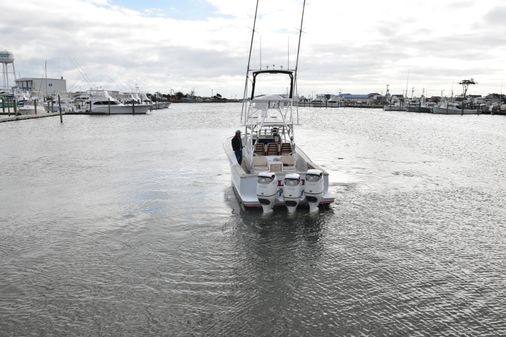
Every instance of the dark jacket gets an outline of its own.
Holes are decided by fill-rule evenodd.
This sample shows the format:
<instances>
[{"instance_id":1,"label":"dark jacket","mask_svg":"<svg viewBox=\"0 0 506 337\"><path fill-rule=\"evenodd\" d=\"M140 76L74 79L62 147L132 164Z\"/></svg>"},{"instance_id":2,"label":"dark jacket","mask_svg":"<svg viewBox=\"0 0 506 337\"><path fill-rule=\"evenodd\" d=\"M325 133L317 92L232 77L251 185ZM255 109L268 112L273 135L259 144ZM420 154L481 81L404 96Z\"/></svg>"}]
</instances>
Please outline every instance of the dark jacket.
<instances>
[{"instance_id":1,"label":"dark jacket","mask_svg":"<svg viewBox=\"0 0 506 337\"><path fill-rule=\"evenodd\" d=\"M242 145L242 141L240 137L241 136L235 136L233 137L231 143L232 141L232 147L234 151L234 152L241 151L243 146Z\"/></svg>"}]
</instances>

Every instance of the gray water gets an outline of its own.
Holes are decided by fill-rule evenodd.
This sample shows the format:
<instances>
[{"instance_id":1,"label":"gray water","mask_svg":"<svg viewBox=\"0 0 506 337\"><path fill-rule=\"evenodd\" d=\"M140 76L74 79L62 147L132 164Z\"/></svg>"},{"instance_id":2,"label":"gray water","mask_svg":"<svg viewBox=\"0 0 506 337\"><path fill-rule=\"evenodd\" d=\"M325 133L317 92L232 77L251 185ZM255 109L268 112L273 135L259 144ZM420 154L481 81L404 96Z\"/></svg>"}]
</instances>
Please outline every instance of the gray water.
<instances>
[{"instance_id":1,"label":"gray water","mask_svg":"<svg viewBox=\"0 0 506 337\"><path fill-rule=\"evenodd\" d=\"M506 118L502 116L452 116L350 109L301 109L301 125L296 130L296 143L328 171L337 202L313 217L304 208L291 218L283 208L266 218L260 211L243 211L232 193L228 164L222 148L222 139L233 134L239 123L239 104L178 104L145 116L64 116L63 126L56 117L0 124L0 336L505 336L506 330Z\"/></svg>"}]
</instances>

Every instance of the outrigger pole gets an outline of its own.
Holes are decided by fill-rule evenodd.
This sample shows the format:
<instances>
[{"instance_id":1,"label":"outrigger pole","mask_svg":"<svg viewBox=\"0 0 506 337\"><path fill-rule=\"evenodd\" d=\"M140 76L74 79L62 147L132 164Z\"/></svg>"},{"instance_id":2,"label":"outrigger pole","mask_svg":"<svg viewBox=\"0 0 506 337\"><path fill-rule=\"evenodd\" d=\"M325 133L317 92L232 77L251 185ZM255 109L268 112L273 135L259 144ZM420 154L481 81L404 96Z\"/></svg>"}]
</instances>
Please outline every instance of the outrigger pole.
<instances>
[{"instance_id":1,"label":"outrigger pole","mask_svg":"<svg viewBox=\"0 0 506 337\"><path fill-rule=\"evenodd\" d=\"M299 32L299 36L298 43L296 60L295 67L294 81L295 89L295 96L298 97L298 92L297 77L298 71L299 57L301 41L302 32L304 15L305 11L305 6L306 0L304 0L303 3L301 19L300 27ZM299 124L298 104L297 105L297 110L296 108L297 118L297 124ZM293 99L292 97L292 101L293 103Z\"/></svg>"},{"instance_id":2,"label":"outrigger pole","mask_svg":"<svg viewBox=\"0 0 506 337\"><path fill-rule=\"evenodd\" d=\"M246 122L244 107L245 109L245 102L247 97L248 77L249 79L250 64L253 45L255 30L256 26L257 12L258 8L259 0L257 0L256 5L254 19L252 32L250 45L248 61L246 73L245 83L243 97L241 112L241 123Z\"/></svg>"}]
</instances>

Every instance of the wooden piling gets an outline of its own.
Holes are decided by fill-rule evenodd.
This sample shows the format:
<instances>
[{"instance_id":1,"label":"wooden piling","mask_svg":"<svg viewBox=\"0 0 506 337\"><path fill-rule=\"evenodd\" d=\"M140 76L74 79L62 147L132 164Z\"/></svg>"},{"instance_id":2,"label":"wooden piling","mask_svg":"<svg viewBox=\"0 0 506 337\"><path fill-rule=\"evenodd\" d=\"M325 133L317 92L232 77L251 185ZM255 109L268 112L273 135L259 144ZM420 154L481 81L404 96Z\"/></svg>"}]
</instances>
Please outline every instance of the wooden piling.
<instances>
[{"instance_id":1,"label":"wooden piling","mask_svg":"<svg viewBox=\"0 0 506 337\"><path fill-rule=\"evenodd\" d=\"M37 99L34 99L34 112L36 116L37 114L37 103L38 103Z\"/></svg>"},{"instance_id":2,"label":"wooden piling","mask_svg":"<svg viewBox=\"0 0 506 337\"><path fill-rule=\"evenodd\" d=\"M108 97L108 114L110 115L111 114L110 101L110 97Z\"/></svg>"},{"instance_id":3,"label":"wooden piling","mask_svg":"<svg viewBox=\"0 0 506 337\"><path fill-rule=\"evenodd\" d=\"M60 95L58 95L58 105L59 109L60 123L63 123L62 115L62 111L61 104Z\"/></svg>"},{"instance_id":4,"label":"wooden piling","mask_svg":"<svg viewBox=\"0 0 506 337\"><path fill-rule=\"evenodd\" d=\"M132 100L132 114L135 114L135 102L136 101Z\"/></svg>"}]
</instances>

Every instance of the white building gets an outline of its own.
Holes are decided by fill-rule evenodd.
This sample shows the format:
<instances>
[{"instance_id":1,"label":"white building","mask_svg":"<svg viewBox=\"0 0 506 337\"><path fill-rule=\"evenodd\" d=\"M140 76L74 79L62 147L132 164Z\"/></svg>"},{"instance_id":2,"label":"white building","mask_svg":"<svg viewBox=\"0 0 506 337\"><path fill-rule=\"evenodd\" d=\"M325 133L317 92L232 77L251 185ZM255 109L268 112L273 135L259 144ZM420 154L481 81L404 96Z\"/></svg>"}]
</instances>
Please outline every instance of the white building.
<instances>
[{"instance_id":1,"label":"white building","mask_svg":"<svg viewBox=\"0 0 506 337\"><path fill-rule=\"evenodd\" d=\"M24 78L16 79L16 88L26 91L36 91L40 93L45 96L49 96L57 94L64 93L67 91L66 84L66 79L65 81L62 76L60 79L47 78Z\"/></svg>"}]
</instances>

